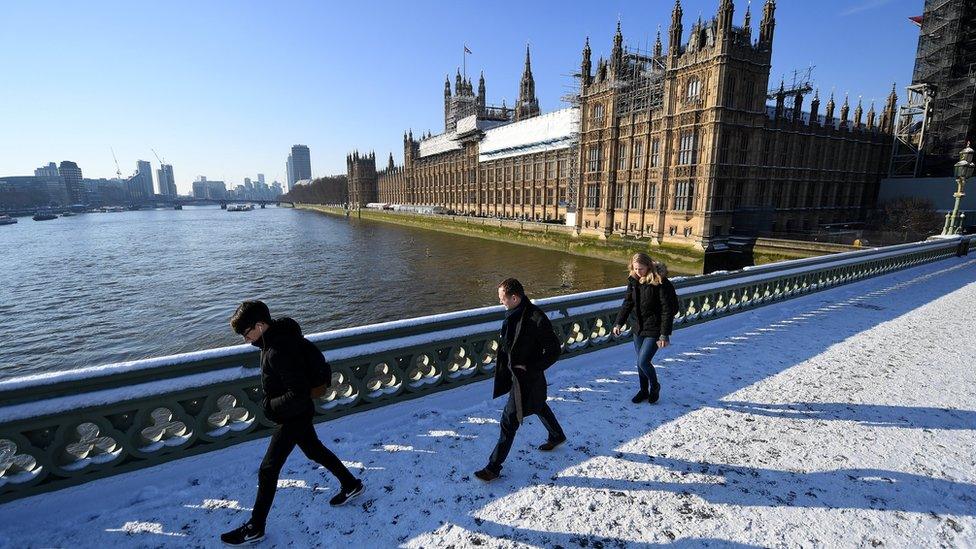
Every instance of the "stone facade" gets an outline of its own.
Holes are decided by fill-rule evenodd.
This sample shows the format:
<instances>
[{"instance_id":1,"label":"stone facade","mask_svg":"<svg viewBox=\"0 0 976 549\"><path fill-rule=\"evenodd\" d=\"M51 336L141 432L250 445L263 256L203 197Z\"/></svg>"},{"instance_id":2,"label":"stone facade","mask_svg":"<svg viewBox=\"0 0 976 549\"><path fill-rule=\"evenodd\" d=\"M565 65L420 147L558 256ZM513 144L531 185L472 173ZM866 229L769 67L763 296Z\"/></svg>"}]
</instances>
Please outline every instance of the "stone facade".
<instances>
[{"instance_id":1,"label":"stone facade","mask_svg":"<svg viewBox=\"0 0 976 549\"><path fill-rule=\"evenodd\" d=\"M896 97L890 96L880 125L876 125L873 105L864 124L859 104L853 120L848 119L849 105L846 99L836 120L832 96L823 117L819 117L819 95L814 96L808 113L802 110L803 94L792 97L792 108L785 109L786 93L781 85L773 107L766 104L774 24L775 0L766 1L757 39L753 40L748 9L742 27L732 25L733 2L723 0L714 20L693 25L687 42L682 43L682 9L677 2L673 11L668 52L663 54L660 35L649 57L624 49L619 25L609 61L600 61L591 77L589 44L584 48L582 66L580 155L581 177L577 222L580 232L609 236L614 233L694 245L705 249L725 241L732 230L760 233L808 232L824 224L857 222L874 200L886 163ZM657 108L629 109L640 95L658 96ZM648 91L632 90L634 74L657 73L657 78L645 77Z\"/></svg>"},{"instance_id":2,"label":"stone facade","mask_svg":"<svg viewBox=\"0 0 976 549\"><path fill-rule=\"evenodd\" d=\"M822 115L818 92L804 111L804 90L775 92L767 96L774 29L775 0L766 0L755 39L748 7L741 26L733 25L733 0L722 0L713 20L693 24L685 41L680 1L674 5L666 53L659 34L651 52L627 49L618 23L609 58L592 65L588 39L582 54L578 103L562 113L575 117L575 125L540 131L540 116L528 49L514 115L506 108L485 107L484 75L475 96L470 81L457 75L454 95L445 81L445 133L415 140L411 131L404 134L404 166L396 167L391 156L387 169L358 184L350 171L350 198L355 184L373 187L377 201L399 204L439 205L458 213L548 221L573 220L579 233L601 236L624 235L711 249L724 243L732 233L781 234L810 232L824 225L858 222L874 201L889 155L896 99L893 91L878 117L872 104L864 121L860 102L851 116L847 97L836 117L834 97L829 97ZM485 150L493 136L509 132L508 148Z\"/></svg>"},{"instance_id":3,"label":"stone facade","mask_svg":"<svg viewBox=\"0 0 976 549\"><path fill-rule=\"evenodd\" d=\"M360 155L357 151L347 156L347 178L349 203L351 207L362 207L369 203L377 202L377 174L374 153Z\"/></svg>"}]
</instances>

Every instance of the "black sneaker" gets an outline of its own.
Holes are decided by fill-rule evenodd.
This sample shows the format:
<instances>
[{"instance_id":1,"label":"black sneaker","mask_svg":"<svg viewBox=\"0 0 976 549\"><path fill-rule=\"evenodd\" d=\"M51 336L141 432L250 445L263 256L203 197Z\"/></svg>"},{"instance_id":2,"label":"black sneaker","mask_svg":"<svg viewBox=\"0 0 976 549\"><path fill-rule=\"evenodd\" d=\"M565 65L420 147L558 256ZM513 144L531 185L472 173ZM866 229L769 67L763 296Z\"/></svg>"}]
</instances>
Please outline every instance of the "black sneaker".
<instances>
[{"instance_id":1,"label":"black sneaker","mask_svg":"<svg viewBox=\"0 0 976 549\"><path fill-rule=\"evenodd\" d=\"M648 401L650 404L654 404L658 402L660 394L661 386L659 383L653 385L650 390L650 393L648 397Z\"/></svg>"},{"instance_id":2,"label":"black sneaker","mask_svg":"<svg viewBox=\"0 0 976 549\"><path fill-rule=\"evenodd\" d=\"M221 535L221 540L225 545L234 546L238 546L254 544L264 539L265 535L264 528L258 526L249 521L238 528Z\"/></svg>"},{"instance_id":3,"label":"black sneaker","mask_svg":"<svg viewBox=\"0 0 976 549\"><path fill-rule=\"evenodd\" d=\"M642 390L636 393L632 399L633 404L639 403L647 399L649 395L647 391Z\"/></svg>"},{"instance_id":4,"label":"black sneaker","mask_svg":"<svg viewBox=\"0 0 976 549\"><path fill-rule=\"evenodd\" d=\"M341 506L363 493L365 489L364 485L361 480L357 480L353 486L341 489L340 492L330 499L330 506Z\"/></svg>"},{"instance_id":5,"label":"black sneaker","mask_svg":"<svg viewBox=\"0 0 976 549\"><path fill-rule=\"evenodd\" d=\"M567 441L567 437L563 436L557 439L550 439L538 447L540 451L551 451L560 445Z\"/></svg>"},{"instance_id":6,"label":"black sneaker","mask_svg":"<svg viewBox=\"0 0 976 549\"><path fill-rule=\"evenodd\" d=\"M486 467L481 470L475 472L474 475L479 479L485 482L490 482L498 478L499 478L500 474Z\"/></svg>"}]
</instances>

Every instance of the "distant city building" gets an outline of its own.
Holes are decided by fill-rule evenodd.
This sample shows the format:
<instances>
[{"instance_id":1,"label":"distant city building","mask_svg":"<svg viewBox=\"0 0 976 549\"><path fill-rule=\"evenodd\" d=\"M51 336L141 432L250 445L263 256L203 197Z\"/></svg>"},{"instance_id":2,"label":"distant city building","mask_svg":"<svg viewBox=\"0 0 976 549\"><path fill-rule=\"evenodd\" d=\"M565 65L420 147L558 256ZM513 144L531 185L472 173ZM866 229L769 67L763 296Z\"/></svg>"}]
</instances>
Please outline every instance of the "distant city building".
<instances>
[{"instance_id":1,"label":"distant city building","mask_svg":"<svg viewBox=\"0 0 976 549\"><path fill-rule=\"evenodd\" d=\"M122 205L129 202L129 198L125 182L116 178L110 179L101 178L97 179L83 179L82 181L87 193L88 204L97 206Z\"/></svg>"},{"instance_id":2,"label":"distant city building","mask_svg":"<svg viewBox=\"0 0 976 549\"><path fill-rule=\"evenodd\" d=\"M292 187L294 180L293 171L294 173L293 164L293 157L290 153L287 158L286 167L286 171L287 173L286 178L286 182L289 192Z\"/></svg>"},{"instance_id":3,"label":"distant city building","mask_svg":"<svg viewBox=\"0 0 976 549\"><path fill-rule=\"evenodd\" d=\"M235 187L234 189L228 192L228 198L240 200L273 200L282 194L277 192L266 184L260 181L255 183L249 178L245 178L244 183Z\"/></svg>"},{"instance_id":4,"label":"distant city building","mask_svg":"<svg viewBox=\"0 0 976 549\"><path fill-rule=\"evenodd\" d=\"M137 162L137 174L142 182L144 190L144 194L149 198L152 198L155 194L154 189L151 165L149 161L139 160Z\"/></svg>"},{"instance_id":5,"label":"distant city building","mask_svg":"<svg viewBox=\"0 0 976 549\"><path fill-rule=\"evenodd\" d=\"M260 173L257 175L258 182L261 184L265 184L265 175Z\"/></svg>"},{"instance_id":6,"label":"distant city building","mask_svg":"<svg viewBox=\"0 0 976 549\"><path fill-rule=\"evenodd\" d=\"M169 164L161 164L160 168L157 171L158 194L166 196L177 196L177 186L176 188L173 166Z\"/></svg>"},{"instance_id":7,"label":"distant city building","mask_svg":"<svg viewBox=\"0 0 976 549\"><path fill-rule=\"evenodd\" d=\"M154 188L151 166L148 161L139 160L137 163L137 169L135 173L126 180L127 190L132 201L137 202L151 201L154 197Z\"/></svg>"},{"instance_id":8,"label":"distant city building","mask_svg":"<svg viewBox=\"0 0 976 549\"><path fill-rule=\"evenodd\" d=\"M34 173L36 177L57 177L60 175L57 164L53 162L51 162L46 166L35 169Z\"/></svg>"},{"instance_id":9,"label":"distant city building","mask_svg":"<svg viewBox=\"0 0 976 549\"><path fill-rule=\"evenodd\" d=\"M0 210L10 210L26 208L66 206L70 204L63 178L59 176L0 176Z\"/></svg>"},{"instance_id":10,"label":"distant city building","mask_svg":"<svg viewBox=\"0 0 976 549\"><path fill-rule=\"evenodd\" d=\"M69 161L61 161L58 171L64 183L68 200L70 204L86 204L86 195L84 186L82 182L82 171L75 162Z\"/></svg>"},{"instance_id":11,"label":"distant city building","mask_svg":"<svg viewBox=\"0 0 976 549\"><path fill-rule=\"evenodd\" d=\"M57 164L52 162L42 167L35 169L33 176L0 176L0 211L36 208L57 207L66 206L73 203L69 198L65 180L60 174Z\"/></svg>"},{"instance_id":12,"label":"distant city building","mask_svg":"<svg viewBox=\"0 0 976 549\"><path fill-rule=\"evenodd\" d=\"M192 186L193 192L193 197L198 199L213 200L222 200L226 199L228 194L226 188L225 182L212 180L207 180L205 176L201 176L198 180L193 182Z\"/></svg>"},{"instance_id":13,"label":"distant city building","mask_svg":"<svg viewBox=\"0 0 976 549\"><path fill-rule=\"evenodd\" d=\"M298 180L311 179L310 151L307 146L298 144L291 147L291 153L288 158L288 176L289 190Z\"/></svg>"}]
</instances>

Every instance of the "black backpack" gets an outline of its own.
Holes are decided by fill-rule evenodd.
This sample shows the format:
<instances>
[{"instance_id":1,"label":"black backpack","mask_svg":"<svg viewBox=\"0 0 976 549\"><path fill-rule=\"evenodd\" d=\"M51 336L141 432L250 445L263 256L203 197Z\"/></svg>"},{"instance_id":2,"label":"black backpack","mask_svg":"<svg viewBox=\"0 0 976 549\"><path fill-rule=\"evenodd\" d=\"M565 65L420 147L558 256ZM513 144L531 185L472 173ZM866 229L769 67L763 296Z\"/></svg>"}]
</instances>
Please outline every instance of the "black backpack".
<instances>
[{"instance_id":1,"label":"black backpack","mask_svg":"<svg viewBox=\"0 0 976 549\"><path fill-rule=\"evenodd\" d=\"M311 388L311 395L314 399L323 396L331 384L332 378L332 368L325 358L322 352L311 342L303 338L303 350L302 354L307 366L307 374Z\"/></svg>"},{"instance_id":2,"label":"black backpack","mask_svg":"<svg viewBox=\"0 0 976 549\"><path fill-rule=\"evenodd\" d=\"M675 288L669 280L665 279L664 280L661 291L663 291L668 304L672 312L672 316L676 316L678 314L679 302Z\"/></svg>"}]
</instances>

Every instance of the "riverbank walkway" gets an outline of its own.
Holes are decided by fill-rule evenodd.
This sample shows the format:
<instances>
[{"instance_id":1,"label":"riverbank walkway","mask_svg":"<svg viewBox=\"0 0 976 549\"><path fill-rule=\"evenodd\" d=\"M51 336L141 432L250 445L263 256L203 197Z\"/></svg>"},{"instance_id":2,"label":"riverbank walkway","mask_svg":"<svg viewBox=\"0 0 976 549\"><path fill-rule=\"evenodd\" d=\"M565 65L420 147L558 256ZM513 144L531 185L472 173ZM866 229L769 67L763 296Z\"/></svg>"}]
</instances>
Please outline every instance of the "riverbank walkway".
<instances>
[{"instance_id":1,"label":"riverbank walkway","mask_svg":"<svg viewBox=\"0 0 976 549\"><path fill-rule=\"evenodd\" d=\"M629 403L637 385L632 346L623 345L559 361L550 372L550 402L571 440L550 454L535 449L546 433L535 417L525 421L500 480L484 485L471 474L483 465L496 439L503 399L490 400L490 382L481 382L317 425L321 437L368 485L367 492L348 507L330 508L327 501L338 487L332 477L295 451L284 468L263 547L655 547L659 545L735 547L972 547L976 544L976 262L971 256L940 261L816 293L683 329L656 359L663 388L659 405ZM266 438L146 469L0 505L0 547L216 547L218 535L247 519Z\"/></svg>"}]
</instances>

